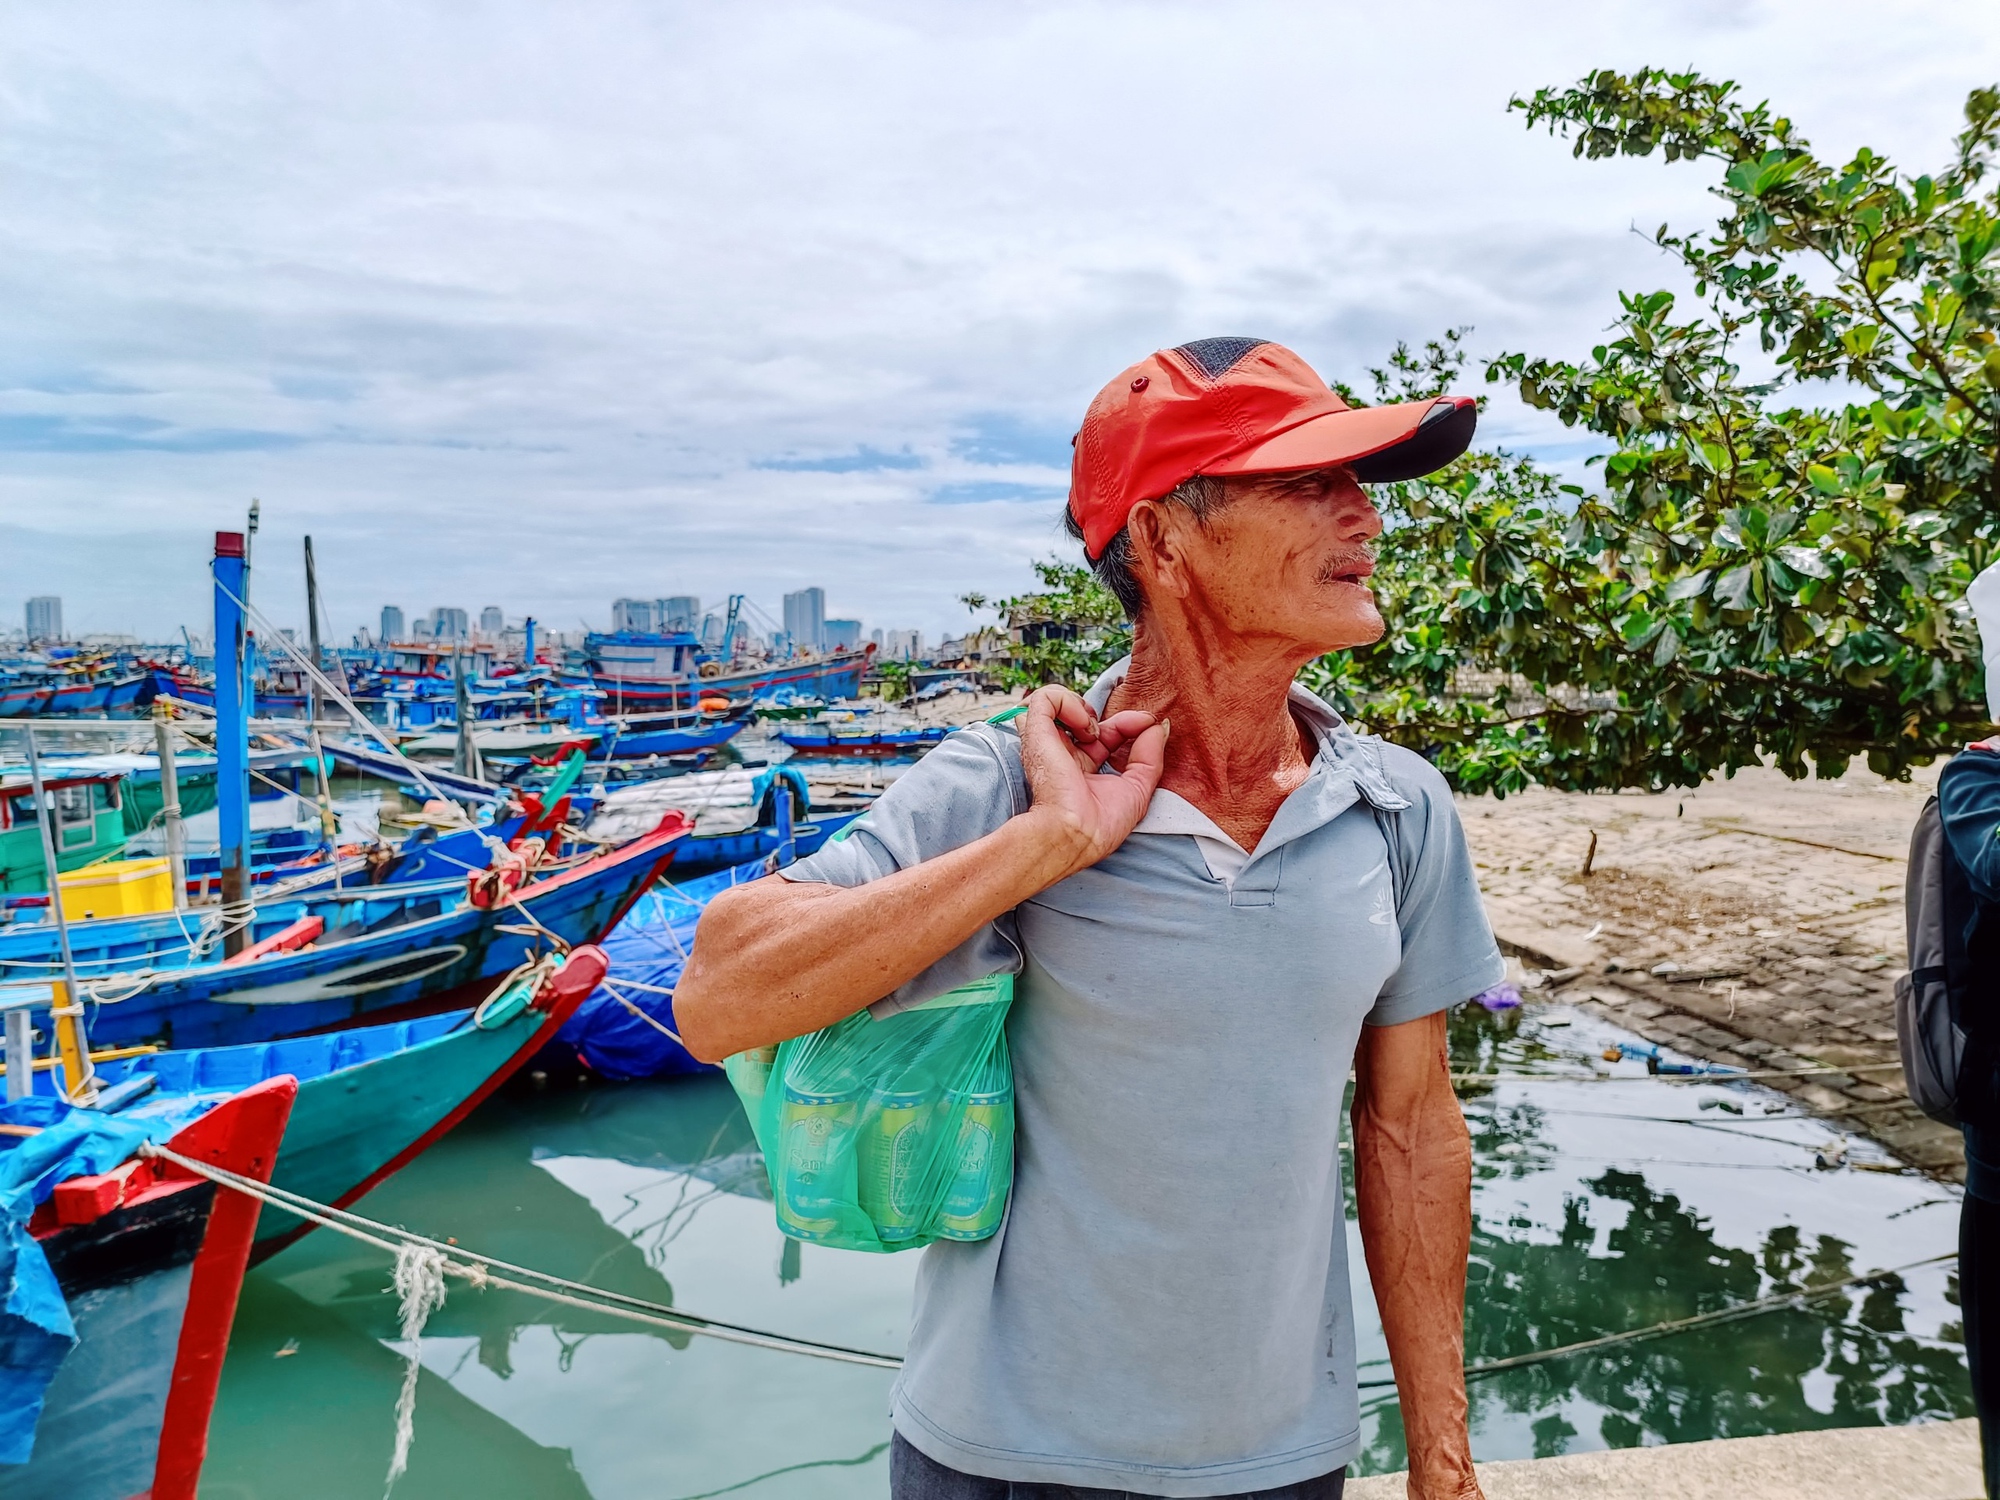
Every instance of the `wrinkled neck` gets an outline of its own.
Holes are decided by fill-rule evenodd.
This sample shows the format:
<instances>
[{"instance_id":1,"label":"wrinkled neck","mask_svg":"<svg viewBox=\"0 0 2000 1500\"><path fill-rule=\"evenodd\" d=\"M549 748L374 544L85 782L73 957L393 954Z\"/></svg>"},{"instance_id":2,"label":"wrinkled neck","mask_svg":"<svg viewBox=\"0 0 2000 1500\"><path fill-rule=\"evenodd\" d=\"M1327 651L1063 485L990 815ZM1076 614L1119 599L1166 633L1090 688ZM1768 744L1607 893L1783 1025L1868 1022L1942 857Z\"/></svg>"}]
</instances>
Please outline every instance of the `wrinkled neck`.
<instances>
[{"instance_id":1,"label":"wrinkled neck","mask_svg":"<svg viewBox=\"0 0 2000 1500\"><path fill-rule=\"evenodd\" d=\"M1310 730L1293 716L1288 701L1290 687L1302 663L1295 644L1230 637L1225 631L1196 629L1185 617L1157 620L1150 611L1135 627L1131 665L1107 703L1107 713L1142 708L1172 723L1161 786L1189 800L1247 849L1253 848L1280 804L1305 778L1318 748Z\"/></svg>"}]
</instances>

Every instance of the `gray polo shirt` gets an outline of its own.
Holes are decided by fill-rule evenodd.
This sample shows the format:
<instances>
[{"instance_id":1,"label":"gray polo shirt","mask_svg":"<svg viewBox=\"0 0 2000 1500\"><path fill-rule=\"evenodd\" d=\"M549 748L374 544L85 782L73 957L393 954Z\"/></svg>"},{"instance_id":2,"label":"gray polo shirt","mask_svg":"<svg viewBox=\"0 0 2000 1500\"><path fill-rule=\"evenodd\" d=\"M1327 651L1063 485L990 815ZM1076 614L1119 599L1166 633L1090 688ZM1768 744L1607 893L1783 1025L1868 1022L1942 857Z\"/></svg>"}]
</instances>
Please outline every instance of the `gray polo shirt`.
<instances>
[{"instance_id":1,"label":"gray polo shirt","mask_svg":"<svg viewBox=\"0 0 2000 1500\"><path fill-rule=\"evenodd\" d=\"M1347 1464L1359 1438L1340 1152L1341 1099L1362 1024L1392 1025L1446 1009L1498 981L1503 971L1445 781L1418 755L1354 733L1319 699L1295 687L1292 710L1319 738L1319 756L1246 861L1185 801L1160 797L1122 848L1004 915L886 1001L900 1007L1003 968L1019 974L1009 1030L1018 1098L1013 1197L1000 1233L981 1243L937 1243L923 1252L908 1357L892 1398L895 1429L934 1460L980 1476L1181 1496L1228 1494L1293 1484ZM859 885L978 839L1029 806L1013 725L960 731L903 775L844 839L783 872L789 879ZM1120 662L1089 695L1100 710L1125 666Z\"/></svg>"}]
</instances>

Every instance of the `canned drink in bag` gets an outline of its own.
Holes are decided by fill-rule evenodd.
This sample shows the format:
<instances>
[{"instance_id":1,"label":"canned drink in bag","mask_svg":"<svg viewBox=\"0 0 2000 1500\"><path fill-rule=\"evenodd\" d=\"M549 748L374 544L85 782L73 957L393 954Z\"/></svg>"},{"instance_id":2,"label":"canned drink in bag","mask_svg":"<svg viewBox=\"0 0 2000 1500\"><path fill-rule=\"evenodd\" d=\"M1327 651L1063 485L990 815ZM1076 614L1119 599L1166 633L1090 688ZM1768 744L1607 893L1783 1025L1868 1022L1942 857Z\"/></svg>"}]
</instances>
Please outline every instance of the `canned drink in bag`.
<instances>
[{"instance_id":1,"label":"canned drink in bag","mask_svg":"<svg viewBox=\"0 0 2000 1500\"><path fill-rule=\"evenodd\" d=\"M776 1210L787 1230L803 1238L823 1238L840 1228L841 1208L851 1199L854 1183L854 1134L862 1091L858 1088L814 1090L785 1083L780 1118L782 1164Z\"/></svg>"},{"instance_id":2,"label":"canned drink in bag","mask_svg":"<svg viewBox=\"0 0 2000 1500\"><path fill-rule=\"evenodd\" d=\"M746 1051L725 1060L725 1069L754 1128L758 1127L763 1101L767 1092L778 1049L773 1045Z\"/></svg>"},{"instance_id":3,"label":"canned drink in bag","mask_svg":"<svg viewBox=\"0 0 2000 1500\"><path fill-rule=\"evenodd\" d=\"M969 1241L987 1238L997 1230L1007 1204L1012 1178L1013 1092L1010 1085L947 1097L947 1107L963 1106L963 1114L958 1137L957 1167L938 1221L938 1233L945 1238Z\"/></svg>"},{"instance_id":4,"label":"canned drink in bag","mask_svg":"<svg viewBox=\"0 0 2000 1500\"><path fill-rule=\"evenodd\" d=\"M938 1098L934 1093L878 1091L872 1095L858 1141L858 1201L884 1243L915 1238L922 1226L925 1205L920 1197L930 1132Z\"/></svg>"}]
</instances>

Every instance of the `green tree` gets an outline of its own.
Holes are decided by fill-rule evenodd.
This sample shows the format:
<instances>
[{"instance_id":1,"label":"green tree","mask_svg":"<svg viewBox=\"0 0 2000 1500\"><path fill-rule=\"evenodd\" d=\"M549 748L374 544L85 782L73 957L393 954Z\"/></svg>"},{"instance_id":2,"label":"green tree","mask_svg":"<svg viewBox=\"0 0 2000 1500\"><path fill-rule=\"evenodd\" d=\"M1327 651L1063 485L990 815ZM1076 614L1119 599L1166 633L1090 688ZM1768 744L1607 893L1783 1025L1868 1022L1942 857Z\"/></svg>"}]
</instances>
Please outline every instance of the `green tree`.
<instances>
[{"instance_id":1,"label":"green tree","mask_svg":"<svg viewBox=\"0 0 2000 1500\"><path fill-rule=\"evenodd\" d=\"M1867 148L1837 167L1819 159L1786 119L1741 101L1735 84L1649 70L1595 73L1571 89L1545 89L1513 106L1590 157L1662 154L1712 169L1724 214L1712 232L1655 236L1694 280L1691 311L1667 291L1624 295L1611 337L1578 362L1509 353L1485 372L1605 444L1595 487L1572 486L1503 453L1475 452L1432 479L1381 488L1388 521L1377 580L1390 631L1376 647L1316 664L1307 680L1371 728L1431 753L1462 788L1505 792L1536 781L1572 788L1686 785L1768 755L1790 775L1838 774L1855 754L1895 776L1986 729L1982 672L1962 593L1992 555L2000 512L2000 202L1988 181L2000 119L2000 90L1972 92L1951 159L1940 173L1907 178ZM1455 334L1373 372L1377 400L1442 391L1464 364ZM1741 365L1752 337L1768 372L1751 379Z\"/></svg>"},{"instance_id":2,"label":"green tree","mask_svg":"<svg viewBox=\"0 0 2000 1500\"><path fill-rule=\"evenodd\" d=\"M964 595L960 601L975 612L991 609L1020 637L1002 674L1009 686L1035 687L1054 682L1083 692L1107 668L1130 650L1131 630L1115 597L1083 566L1052 558L1030 563L1041 589L997 600L978 593Z\"/></svg>"}]
</instances>

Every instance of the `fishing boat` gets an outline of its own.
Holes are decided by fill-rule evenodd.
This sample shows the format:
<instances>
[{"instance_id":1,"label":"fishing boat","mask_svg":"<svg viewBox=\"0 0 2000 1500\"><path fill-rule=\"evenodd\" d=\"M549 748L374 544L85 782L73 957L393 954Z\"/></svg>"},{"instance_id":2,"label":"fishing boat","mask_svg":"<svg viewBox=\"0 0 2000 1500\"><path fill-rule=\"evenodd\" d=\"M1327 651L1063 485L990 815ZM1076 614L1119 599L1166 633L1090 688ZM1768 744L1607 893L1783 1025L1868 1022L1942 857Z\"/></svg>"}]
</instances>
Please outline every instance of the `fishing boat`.
<instances>
[{"instance_id":1,"label":"fishing boat","mask_svg":"<svg viewBox=\"0 0 2000 1500\"><path fill-rule=\"evenodd\" d=\"M73 924L69 937L94 1045L156 1044L186 1048L267 1041L364 1023L399 1019L465 1006L535 953L592 942L610 930L643 892L662 876L693 822L674 810L652 832L578 862L518 876L519 867L461 872L447 879L326 890L287 899L261 899L249 920L247 948L227 959L218 950L223 913L218 909ZM0 974L16 985L50 982L60 972L45 930L0 931Z\"/></svg>"},{"instance_id":2,"label":"fishing boat","mask_svg":"<svg viewBox=\"0 0 2000 1500\"><path fill-rule=\"evenodd\" d=\"M780 730L779 739L796 752L809 755L892 756L919 752L941 743L953 730L947 726L882 729L871 728L864 722L823 722Z\"/></svg>"},{"instance_id":3,"label":"fishing boat","mask_svg":"<svg viewBox=\"0 0 2000 1500\"><path fill-rule=\"evenodd\" d=\"M0 718L31 716L38 713L54 693L54 685L42 680L16 678L0 684Z\"/></svg>"},{"instance_id":4,"label":"fishing boat","mask_svg":"<svg viewBox=\"0 0 2000 1500\"><path fill-rule=\"evenodd\" d=\"M141 1143L158 1138L179 1154L259 1181L269 1177L299 1086L289 1077L275 1077L233 1094L183 1124L159 1115L145 1125L39 1096L0 1105L0 1225L8 1226L11 1293L0 1318L0 1492L14 1500L195 1500L217 1386L260 1213L256 1199L223 1190L182 1168L139 1155Z\"/></svg>"},{"instance_id":5,"label":"fishing boat","mask_svg":"<svg viewBox=\"0 0 2000 1500\"><path fill-rule=\"evenodd\" d=\"M477 1008L266 1043L140 1053L94 1064L102 1108L135 1117L221 1096L287 1074L297 1081L298 1093L270 1181L276 1186L337 1207L351 1204L441 1138L555 1037L606 974L603 950L586 945L501 985ZM252 1261L265 1259L310 1230L310 1222L268 1206L258 1225ZM58 1072L46 1067L34 1079L41 1095L57 1096Z\"/></svg>"},{"instance_id":6,"label":"fishing boat","mask_svg":"<svg viewBox=\"0 0 2000 1500\"><path fill-rule=\"evenodd\" d=\"M591 686L605 695L614 713L666 711L697 708L703 700L721 699L733 704L786 695L815 695L829 700L855 695L873 658L874 646L809 658L780 660L742 668L734 667L735 622L733 617L715 656L705 655L696 636L685 632L658 634L623 631L586 637Z\"/></svg>"},{"instance_id":7,"label":"fishing boat","mask_svg":"<svg viewBox=\"0 0 2000 1500\"><path fill-rule=\"evenodd\" d=\"M624 759L691 754L720 747L736 737L750 723L747 708L739 708L723 716L685 714L661 716L634 715L616 716L600 722L605 730L591 754L594 759Z\"/></svg>"}]
</instances>

